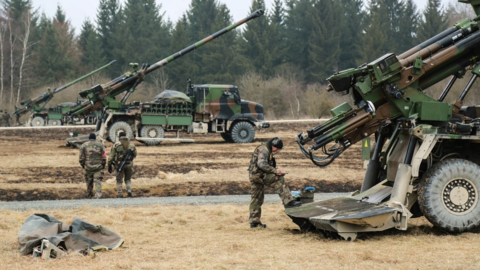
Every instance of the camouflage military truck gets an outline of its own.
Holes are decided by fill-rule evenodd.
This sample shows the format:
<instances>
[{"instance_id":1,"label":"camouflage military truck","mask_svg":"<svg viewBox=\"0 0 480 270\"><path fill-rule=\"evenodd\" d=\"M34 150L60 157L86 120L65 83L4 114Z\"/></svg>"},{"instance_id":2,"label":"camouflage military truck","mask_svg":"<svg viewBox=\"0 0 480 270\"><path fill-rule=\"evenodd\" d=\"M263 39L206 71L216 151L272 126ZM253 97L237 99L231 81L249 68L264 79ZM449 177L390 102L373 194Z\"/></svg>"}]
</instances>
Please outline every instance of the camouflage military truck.
<instances>
[{"instance_id":1,"label":"camouflage military truck","mask_svg":"<svg viewBox=\"0 0 480 270\"><path fill-rule=\"evenodd\" d=\"M261 105L255 103L243 102L240 98L237 87L212 85L200 86L190 86L191 95L186 95L176 91L172 92L168 91L159 95L155 101L143 103L137 102L127 104L126 101L148 74L187 54L246 23L263 15L264 10L257 10L245 18L153 64L144 63L140 66L136 63L131 63L133 70L122 75L106 83L81 91L78 96L89 99L70 110L67 115L74 116L80 116L101 111L101 116L97 122L96 135L115 142L120 132L124 131L129 138L133 137L149 145L159 144L161 141L172 140L164 138L165 131L177 131L177 141L192 141L178 139L178 132L184 130L188 132L203 133L213 132L223 134L224 139L240 142L248 142L254 139L254 126L268 127L267 123L263 123L263 109ZM68 145L77 146L87 140L85 136L65 139ZM120 95L124 96L120 99L116 97Z\"/></svg>"},{"instance_id":2,"label":"camouflage military truck","mask_svg":"<svg viewBox=\"0 0 480 270\"><path fill-rule=\"evenodd\" d=\"M226 142L247 143L253 141L255 134L255 129L268 128L270 124L264 121L264 111L262 105L254 102L241 100L238 87L233 85L217 85L211 84L195 85L189 84L186 94L172 90L166 90L156 96L153 102L137 102L123 106L117 111L109 111L112 116L106 123L108 139L113 142L117 141L118 134L123 131L130 137L149 145L159 145L164 138L165 132L175 132L184 131L188 133L219 133Z\"/></svg>"}]
</instances>

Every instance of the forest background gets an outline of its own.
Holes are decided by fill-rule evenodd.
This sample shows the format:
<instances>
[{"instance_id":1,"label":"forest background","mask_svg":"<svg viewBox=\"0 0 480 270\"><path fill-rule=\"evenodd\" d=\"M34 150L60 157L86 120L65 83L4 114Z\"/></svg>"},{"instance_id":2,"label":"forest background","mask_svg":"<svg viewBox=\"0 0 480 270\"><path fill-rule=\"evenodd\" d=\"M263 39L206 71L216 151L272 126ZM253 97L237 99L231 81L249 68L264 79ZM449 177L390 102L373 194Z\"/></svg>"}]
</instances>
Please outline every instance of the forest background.
<instances>
[{"instance_id":1,"label":"forest background","mask_svg":"<svg viewBox=\"0 0 480 270\"><path fill-rule=\"evenodd\" d=\"M461 19L476 17L471 6L453 1L443 7L440 0L429 0L424 10L419 10L413 0L275 0L273 8L266 10L266 15L250 22L242 29L238 29L171 63L164 68L149 75L144 83L140 85L130 100L149 101L165 89L184 91L190 77L195 84L237 84L243 99L255 101L264 105L267 119L287 118L320 117L328 116L330 109L343 100L339 96L325 91L326 79L335 71L356 67L390 52L400 54L451 26ZM228 7L217 0L192 0L188 9L179 21L173 22L166 19L168 12L151 0L126 0L123 5L117 0L100 0L95 20L83 22L79 36L75 32L62 8L58 6L55 16L51 18L33 9L32 0L2 0L0 6L0 108L11 112L25 99L32 98L46 91L47 87L56 88L116 59L113 66L58 94L46 107L52 107L64 101L75 102L80 90L104 83L130 70L129 63L154 63L233 23ZM252 0L250 10L265 9L264 0ZM446 81L425 90L434 96L438 95ZM480 94L471 90L469 104L479 104ZM450 99L454 99L464 86L460 82L453 90Z\"/></svg>"}]
</instances>

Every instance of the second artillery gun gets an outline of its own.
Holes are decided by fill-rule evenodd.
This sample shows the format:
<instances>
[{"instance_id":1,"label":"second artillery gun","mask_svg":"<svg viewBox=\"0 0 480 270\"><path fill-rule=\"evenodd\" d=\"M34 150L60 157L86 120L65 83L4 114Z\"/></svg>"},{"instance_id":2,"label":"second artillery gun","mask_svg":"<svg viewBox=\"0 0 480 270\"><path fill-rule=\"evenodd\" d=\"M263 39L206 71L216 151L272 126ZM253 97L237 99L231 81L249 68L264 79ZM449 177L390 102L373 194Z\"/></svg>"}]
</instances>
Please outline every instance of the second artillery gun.
<instances>
[{"instance_id":1,"label":"second artillery gun","mask_svg":"<svg viewBox=\"0 0 480 270\"><path fill-rule=\"evenodd\" d=\"M296 136L302 152L317 166L324 167L330 164L350 146L375 134L376 142L373 151L368 151L370 158L360 191L350 196L306 204L296 208L286 209L286 213L303 230L320 230L329 235L337 235L347 240L354 240L359 233L381 231L393 228L406 231L409 218L425 216L433 225L449 232L464 232L480 228L480 106L463 106L463 101L480 73L480 0L458 0L472 5L477 15L473 20L465 19L443 32L400 55L388 54L362 66L337 73L327 79L330 83L327 89L342 94L351 94L357 108L352 108L347 102L331 110L333 115L329 121ZM456 81L464 76L468 70L472 72L472 77L453 105L443 101ZM452 78L438 99L425 95L424 90L450 76ZM319 150L325 155L320 158L314 154ZM305 150L305 144L313 143Z\"/></svg>"},{"instance_id":2,"label":"second artillery gun","mask_svg":"<svg viewBox=\"0 0 480 270\"><path fill-rule=\"evenodd\" d=\"M188 104L179 104L168 102L172 106L168 106L161 98L150 105L137 102L128 105L126 101L140 83L144 80L146 75L155 70L166 65L171 62L215 39L235 29L241 25L264 14L264 10L257 10L249 16L215 33L152 65L144 64L139 68L138 64L131 64L134 72L128 72L109 82L83 91L79 93L80 97L89 99L80 105L73 108L67 113L71 116L80 116L101 111L101 121L97 121L96 134L100 137L115 142L120 132L126 132L128 137L132 138L134 136L139 140L149 144L156 144L167 139L163 138L163 130L162 125L168 126L177 132L189 126L195 132L195 128L208 131L208 124L196 125L192 121L194 116L190 98ZM68 145L77 146L89 139L85 136L65 139ZM221 94L229 95L229 90L224 89ZM123 93L123 97L119 101L115 98ZM203 92L204 98L208 95L208 89ZM263 121L263 106L260 113ZM208 120L211 114L207 114L206 119ZM176 139L176 141L192 141ZM226 121L221 125L227 125Z\"/></svg>"},{"instance_id":3,"label":"second artillery gun","mask_svg":"<svg viewBox=\"0 0 480 270\"><path fill-rule=\"evenodd\" d=\"M45 125L54 126L70 123L95 124L96 120L96 114L87 115L81 119L68 117L65 113L70 110L70 108L78 104L70 102L63 103L56 107L45 108L46 104L54 97L54 95L98 72L113 64L115 60L73 81L63 86L52 90L48 89L48 91L38 96L38 97L22 101L20 104L24 108L17 108L13 114L18 125L20 125L20 117L30 112L31 114L26 123L27 126L43 126Z\"/></svg>"}]
</instances>

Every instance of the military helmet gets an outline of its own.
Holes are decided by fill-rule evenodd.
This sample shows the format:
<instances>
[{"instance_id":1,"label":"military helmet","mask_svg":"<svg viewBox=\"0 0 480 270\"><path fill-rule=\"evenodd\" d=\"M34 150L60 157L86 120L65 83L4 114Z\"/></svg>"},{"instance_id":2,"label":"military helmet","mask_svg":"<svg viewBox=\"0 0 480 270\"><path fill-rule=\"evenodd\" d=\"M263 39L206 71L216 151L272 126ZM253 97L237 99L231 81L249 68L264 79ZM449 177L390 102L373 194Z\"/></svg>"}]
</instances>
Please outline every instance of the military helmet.
<instances>
[{"instance_id":1,"label":"military helmet","mask_svg":"<svg viewBox=\"0 0 480 270\"><path fill-rule=\"evenodd\" d=\"M281 138L279 137L275 137L270 140L271 145L279 149L282 149L283 147L283 142Z\"/></svg>"},{"instance_id":2,"label":"military helmet","mask_svg":"<svg viewBox=\"0 0 480 270\"><path fill-rule=\"evenodd\" d=\"M128 137L127 137L125 132L120 132L119 135L119 140L122 141L128 140Z\"/></svg>"}]
</instances>

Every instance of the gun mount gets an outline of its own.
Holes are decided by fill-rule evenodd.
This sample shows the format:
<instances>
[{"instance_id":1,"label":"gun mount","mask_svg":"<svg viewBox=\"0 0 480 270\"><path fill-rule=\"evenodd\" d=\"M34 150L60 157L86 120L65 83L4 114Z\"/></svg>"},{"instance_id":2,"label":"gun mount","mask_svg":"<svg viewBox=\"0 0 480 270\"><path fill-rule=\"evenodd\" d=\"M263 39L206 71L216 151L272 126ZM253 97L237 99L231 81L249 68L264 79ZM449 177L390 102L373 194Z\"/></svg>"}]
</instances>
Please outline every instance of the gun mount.
<instances>
[{"instance_id":1,"label":"gun mount","mask_svg":"<svg viewBox=\"0 0 480 270\"><path fill-rule=\"evenodd\" d=\"M53 90L48 89L48 91L36 97L20 102L20 104L24 108L17 108L13 114L16 118L18 124L19 122L19 118L29 112L40 112L44 110L47 103L53 98L55 94L62 91L94 74L99 72L104 69L116 62L115 59L109 63L81 77L69 83L58 88L54 88Z\"/></svg>"},{"instance_id":2,"label":"gun mount","mask_svg":"<svg viewBox=\"0 0 480 270\"><path fill-rule=\"evenodd\" d=\"M400 55L387 54L369 63L337 73L327 79L330 83L326 89L342 95L350 93L357 108L353 108L346 102L331 110L333 116L330 120L295 136L302 153L316 165L322 167L329 165L349 147L362 140L368 157L368 164L361 190L350 196L308 204L297 208L285 209L287 213L302 230L322 230L328 234L335 233L347 240L354 240L359 232L369 232L386 230L392 228L406 231L409 218L423 215L435 226L451 232L470 231L480 227L480 180L477 176L480 172L480 147L477 142L480 138L480 106L463 106L463 101L480 73L480 16L473 19L465 19L448 29ZM464 76L468 70L473 74L454 104L443 102L456 81ZM450 81L438 98L429 97L424 90L449 77ZM480 0L459 0L472 5L476 13L480 15ZM375 133L376 145L370 152L368 140ZM322 149L323 157L315 156L315 151ZM306 143L312 144L306 149Z\"/></svg>"}]
</instances>

